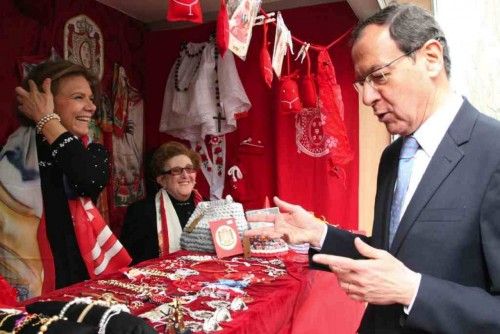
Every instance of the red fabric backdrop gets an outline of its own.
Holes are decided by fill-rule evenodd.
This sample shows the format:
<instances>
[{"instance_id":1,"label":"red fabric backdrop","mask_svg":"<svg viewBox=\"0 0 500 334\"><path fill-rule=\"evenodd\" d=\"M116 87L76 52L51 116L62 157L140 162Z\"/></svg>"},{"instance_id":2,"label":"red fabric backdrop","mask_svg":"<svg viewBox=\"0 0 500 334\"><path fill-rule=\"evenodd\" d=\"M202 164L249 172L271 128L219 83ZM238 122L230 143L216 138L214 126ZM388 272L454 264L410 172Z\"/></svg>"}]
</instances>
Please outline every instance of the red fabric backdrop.
<instances>
[{"instance_id":1,"label":"red fabric backdrop","mask_svg":"<svg viewBox=\"0 0 500 334\"><path fill-rule=\"evenodd\" d=\"M358 120L357 99L351 84L354 78L347 39L331 48L330 52L342 90L342 94L345 105L345 122L351 146L355 153L354 159L346 167L346 185L326 173L326 158L313 158L297 153L294 134L295 130L293 116L277 115L273 91L266 87L260 75L258 59L262 37L261 28L256 26L246 62L237 59L238 72L253 106L248 116L238 121L238 130L227 136L227 167L237 164L244 173L244 181L237 192L232 192L233 196L244 203L247 209L261 207L265 196L279 195L284 199L300 204L319 215L324 215L329 221L340 224L346 228L357 228L358 168ZM211 23L181 30L146 32L140 23L100 3L78 0L41 0L35 3L25 0L0 1L0 67L0 112L3 120L0 124L0 146L18 125L13 112L15 100L13 89L18 84L17 61L20 57L36 55L48 56L52 45L61 56L63 52L63 27L67 19L79 14L86 14L99 25L104 36L105 62L103 88L110 95L113 63L117 62L124 66L133 85L143 92L145 100L145 138L146 152L151 152L162 143L172 138L158 132L165 82L183 41L206 42L210 33L215 32L215 24ZM301 39L318 44L328 44L356 23L355 16L346 2L336 3L282 11L285 21L293 34ZM113 229L119 230L124 210L112 210L110 216ZM240 146L241 142L248 137L263 142L264 150ZM200 172L199 188L206 197L208 187ZM269 39L274 41L274 28L270 26ZM226 191L232 189L227 181Z\"/></svg>"},{"instance_id":2,"label":"red fabric backdrop","mask_svg":"<svg viewBox=\"0 0 500 334\"><path fill-rule=\"evenodd\" d=\"M144 37L145 27L139 22L111 8L94 1L72 0L1 0L0 5L0 111L2 118L0 125L0 146L4 144L9 135L19 126L14 112L15 104L14 87L18 85L20 81L17 66L19 59L28 56L38 56L47 57L50 53L51 47L54 46L58 54L63 58L64 52L63 31L65 22L73 16L84 14L88 16L100 27L104 41L104 71L102 85L104 91L111 98L111 88L113 76L113 63L118 63L125 68L133 86L143 92L144 60ZM113 230L119 229L124 210L114 210L110 204L110 219ZM105 135L106 146L111 149L111 139L109 135Z\"/></svg>"},{"instance_id":3,"label":"red fabric backdrop","mask_svg":"<svg viewBox=\"0 0 500 334\"><path fill-rule=\"evenodd\" d=\"M260 74L259 65L259 54L262 38L262 26L255 28L246 61L237 60L237 68L248 96L253 106L247 117L238 121L238 130L227 136L227 168L235 164L241 168L244 175L242 191L232 192L233 197L242 202L246 209L261 207L265 196L279 195L284 199L300 204L319 215L323 215L331 222L338 223L345 228L357 229L358 205L358 101L352 85L354 77L347 38L330 49L330 55L336 68L337 78L342 88L342 94L345 107L345 122L351 146L354 152L354 159L346 167L346 184L327 174L326 158L313 158L296 152L294 116L278 115L273 91L267 88ZM145 42L146 62L145 75L147 79L144 87L146 106L145 120L146 150L151 151L172 137L158 132L165 84L170 70L177 56L182 42L202 42L208 40L209 34L215 31L215 24L210 23L187 29L153 32L147 34ZM336 3L282 11L283 18L295 37L317 44L327 45L357 23L357 19L347 3ZM264 150L240 146L241 141L249 137L263 142ZM206 196L208 187L200 172L198 180L198 187ZM270 25L269 39L274 42L274 27ZM231 193L231 188L227 177L225 191ZM274 90L277 82L275 77Z\"/></svg>"},{"instance_id":4,"label":"red fabric backdrop","mask_svg":"<svg viewBox=\"0 0 500 334\"><path fill-rule=\"evenodd\" d=\"M89 16L100 28L103 34L105 63L104 74L102 82L104 90L109 94L111 90L114 61L125 67L133 85L142 91L144 55L143 43L144 39L144 28L141 23L111 8L94 1L70 0L39 0L35 1L21 0L2 0L0 4L0 111L2 118L0 125L0 145L4 144L8 136L19 126L13 113L15 102L14 87L19 84L19 77L17 67L17 62L21 57L37 55L48 56L53 45L61 57L63 56L63 31L65 22L71 17L81 14Z\"/></svg>"}]
</instances>

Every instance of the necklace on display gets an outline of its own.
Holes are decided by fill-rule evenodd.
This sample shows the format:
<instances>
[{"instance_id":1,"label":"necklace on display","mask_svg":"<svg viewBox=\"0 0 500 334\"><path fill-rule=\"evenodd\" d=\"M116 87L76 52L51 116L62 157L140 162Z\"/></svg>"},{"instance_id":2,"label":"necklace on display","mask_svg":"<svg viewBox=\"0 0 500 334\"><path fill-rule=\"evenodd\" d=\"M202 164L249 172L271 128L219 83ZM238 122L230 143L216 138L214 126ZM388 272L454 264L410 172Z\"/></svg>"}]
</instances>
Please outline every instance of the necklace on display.
<instances>
[{"instance_id":1,"label":"necklace on display","mask_svg":"<svg viewBox=\"0 0 500 334\"><path fill-rule=\"evenodd\" d=\"M195 78L201 63L201 56L206 45L201 46L197 52L190 54L186 43L181 46L181 55L177 59L175 64L174 83L175 90L179 92L184 92L188 91L194 78ZM189 58L194 58L198 57L198 59L194 70L192 76L185 87L180 88L179 77L179 71L181 63L183 59L182 54L184 54Z\"/></svg>"}]
</instances>

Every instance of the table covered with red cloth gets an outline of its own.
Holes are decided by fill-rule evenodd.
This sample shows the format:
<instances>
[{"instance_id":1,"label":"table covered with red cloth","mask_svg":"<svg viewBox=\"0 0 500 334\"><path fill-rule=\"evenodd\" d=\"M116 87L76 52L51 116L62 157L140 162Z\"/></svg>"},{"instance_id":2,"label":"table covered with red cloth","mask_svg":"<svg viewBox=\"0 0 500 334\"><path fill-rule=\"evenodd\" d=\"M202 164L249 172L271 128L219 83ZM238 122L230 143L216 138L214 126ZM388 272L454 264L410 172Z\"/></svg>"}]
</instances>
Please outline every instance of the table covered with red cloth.
<instances>
[{"instance_id":1,"label":"table covered with red cloth","mask_svg":"<svg viewBox=\"0 0 500 334\"><path fill-rule=\"evenodd\" d=\"M220 259L203 254L185 251L179 251L164 258L147 261L136 266L95 280L90 280L41 296L37 300L60 300L67 301L84 296L98 298L107 292L112 293L116 301L128 305L132 314L142 317L160 333L167 332L167 318L156 321L154 317L147 317L154 309L166 304L171 305L176 297L180 302L183 313L183 320L186 325L201 325L206 321L205 314L209 317L221 303L230 311L231 320L219 322L219 333L302 333L311 331L315 333L355 333L364 305L352 301L340 290L333 274L308 269L306 256L289 256L279 259L252 258L246 259L240 257ZM228 305L236 299L243 300L247 307L243 310L232 310Z\"/></svg>"}]
</instances>

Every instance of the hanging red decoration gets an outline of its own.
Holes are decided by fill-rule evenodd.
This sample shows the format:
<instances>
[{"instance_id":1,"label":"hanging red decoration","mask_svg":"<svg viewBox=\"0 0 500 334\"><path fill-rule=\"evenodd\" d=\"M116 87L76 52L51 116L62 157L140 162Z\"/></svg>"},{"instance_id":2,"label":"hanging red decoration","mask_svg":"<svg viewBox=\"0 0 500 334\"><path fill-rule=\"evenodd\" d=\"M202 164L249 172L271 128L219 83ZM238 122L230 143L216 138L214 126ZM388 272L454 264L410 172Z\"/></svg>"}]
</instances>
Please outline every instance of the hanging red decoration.
<instances>
[{"instance_id":1,"label":"hanging red decoration","mask_svg":"<svg viewBox=\"0 0 500 334\"><path fill-rule=\"evenodd\" d=\"M166 18L169 21L189 21L195 23L202 23L203 21L201 6L200 0L169 0Z\"/></svg>"},{"instance_id":2,"label":"hanging red decoration","mask_svg":"<svg viewBox=\"0 0 500 334\"><path fill-rule=\"evenodd\" d=\"M285 113L299 113L302 109L302 104L300 99L298 86L297 81L299 76L297 70L290 74L290 60L289 53L287 53L287 75L283 75L280 77L279 90L278 99L279 97L279 108L280 112Z\"/></svg>"},{"instance_id":3,"label":"hanging red decoration","mask_svg":"<svg viewBox=\"0 0 500 334\"><path fill-rule=\"evenodd\" d=\"M307 65L307 72L302 78L300 82L300 94L302 103L304 107L309 108L313 108L317 106L317 92L316 88L315 79L310 70L311 64L310 57L308 53L306 53Z\"/></svg>"},{"instance_id":4,"label":"hanging red decoration","mask_svg":"<svg viewBox=\"0 0 500 334\"><path fill-rule=\"evenodd\" d=\"M266 21L264 19L263 28L263 41L260 52L260 63L261 73L264 80L268 87L271 88L273 79L273 72L271 58L268 50L267 31L268 29Z\"/></svg>"},{"instance_id":5,"label":"hanging red decoration","mask_svg":"<svg viewBox=\"0 0 500 334\"><path fill-rule=\"evenodd\" d=\"M225 0L220 0L220 8L217 21L216 38L216 42L220 55L223 57L228 48L229 40L229 24L227 11L226 4Z\"/></svg>"}]
</instances>

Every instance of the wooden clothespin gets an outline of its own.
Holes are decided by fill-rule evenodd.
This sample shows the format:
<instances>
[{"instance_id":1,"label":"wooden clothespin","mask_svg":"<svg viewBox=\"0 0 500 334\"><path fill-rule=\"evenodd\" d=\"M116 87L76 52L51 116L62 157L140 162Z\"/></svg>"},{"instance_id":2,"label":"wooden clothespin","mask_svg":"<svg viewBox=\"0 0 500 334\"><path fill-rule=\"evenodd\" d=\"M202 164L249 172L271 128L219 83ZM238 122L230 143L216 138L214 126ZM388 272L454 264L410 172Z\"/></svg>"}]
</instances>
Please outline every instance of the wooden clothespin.
<instances>
[{"instance_id":1,"label":"wooden clothespin","mask_svg":"<svg viewBox=\"0 0 500 334\"><path fill-rule=\"evenodd\" d=\"M296 61L300 58L300 61L302 64L307 54L308 50L310 46L310 43L307 43L307 42L303 44L302 45L300 49L295 58L295 62Z\"/></svg>"}]
</instances>

